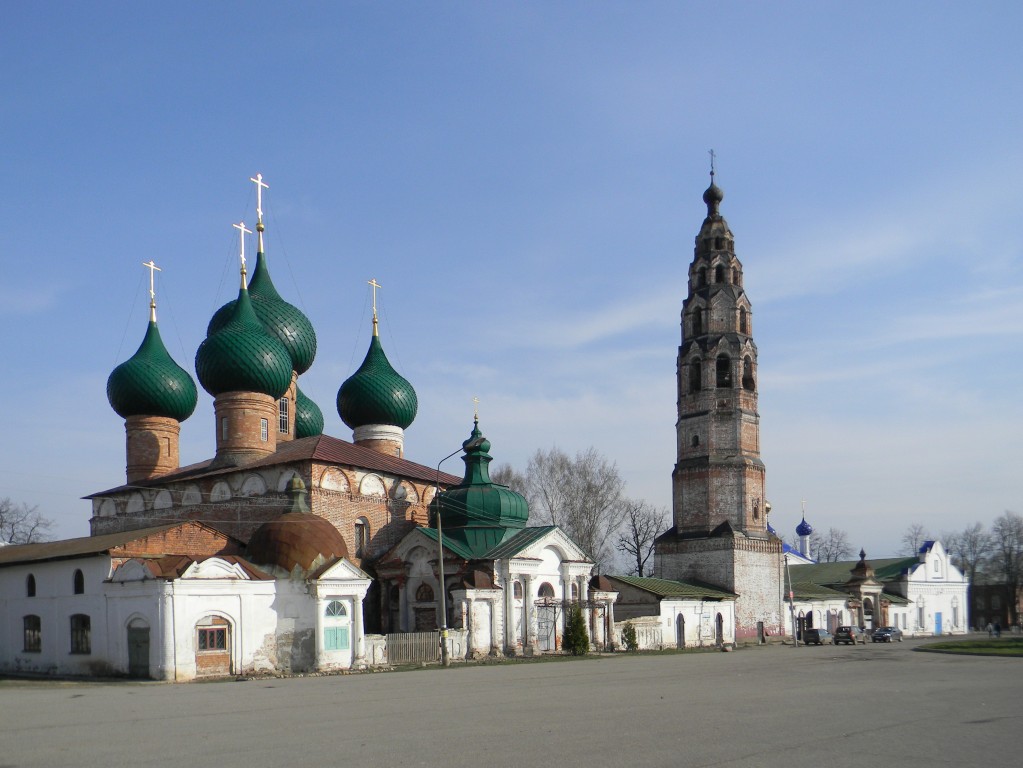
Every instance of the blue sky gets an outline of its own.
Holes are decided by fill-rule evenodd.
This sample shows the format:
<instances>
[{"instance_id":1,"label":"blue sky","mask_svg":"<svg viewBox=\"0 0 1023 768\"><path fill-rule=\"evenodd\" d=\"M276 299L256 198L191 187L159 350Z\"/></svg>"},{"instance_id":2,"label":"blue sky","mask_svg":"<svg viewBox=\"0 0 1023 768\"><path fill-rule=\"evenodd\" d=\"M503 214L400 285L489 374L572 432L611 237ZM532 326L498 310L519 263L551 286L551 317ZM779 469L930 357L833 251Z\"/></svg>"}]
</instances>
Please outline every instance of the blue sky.
<instances>
[{"instance_id":1,"label":"blue sky","mask_svg":"<svg viewBox=\"0 0 1023 768\"><path fill-rule=\"evenodd\" d=\"M80 496L123 482L124 428L105 400L105 377L139 345L146 323L147 260L156 260L160 328L173 357L189 371L211 314L236 293L237 221L255 222L252 174L264 174L268 258L279 291L308 315L319 333L319 355L300 384L325 412L328 433L350 439L333 406L338 386L362 362L370 331L370 278L380 281L381 339L393 363L418 389L421 413L406 435L407 457L432 466L468 436L475 396L496 461L522 468L535 448L596 449L618 463L631 495L668 506L675 452L675 358L693 240L701 222L711 146L751 303L759 353L761 433L773 525L786 534L799 522L801 499L815 528L840 527L872 556L893 555L907 526L920 521L937 534L1020 507L1014 467L1021 419L1023 268L1020 204L1023 188L1022 7L1015 3L494 3L38 3L6 6L0 33L0 357L6 365L9 401L0 457L0 496L39 505L63 536L86 535L90 507ZM208 458L214 445L211 399L201 392L199 407L182 428L182 463Z\"/></svg>"}]
</instances>

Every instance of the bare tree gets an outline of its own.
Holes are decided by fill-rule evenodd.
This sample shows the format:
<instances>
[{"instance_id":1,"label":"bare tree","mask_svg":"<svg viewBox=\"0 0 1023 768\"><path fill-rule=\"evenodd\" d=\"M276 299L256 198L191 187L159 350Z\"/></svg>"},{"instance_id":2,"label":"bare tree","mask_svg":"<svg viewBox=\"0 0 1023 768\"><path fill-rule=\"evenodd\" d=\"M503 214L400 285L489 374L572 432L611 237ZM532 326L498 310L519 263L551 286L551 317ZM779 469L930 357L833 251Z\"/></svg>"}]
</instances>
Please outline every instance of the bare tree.
<instances>
[{"instance_id":1,"label":"bare tree","mask_svg":"<svg viewBox=\"0 0 1023 768\"><path fill-rule=\"evenodd\" d=\"M657 508L645 501L626 499L624 503L625 513L622 528L619 532L616 544L618 551L628 556L630 564L630 573L643 577L646 565L654 550L655 538L666 529L668 512L666 508Z\"/></svg>"},{"instance_id":2,"label":"bare tree","mask_svg":"<svg viewBox=\"0 0 1023 768\"><path fill-rule=\"evenodd\" d=\"M526 494L526 479L524 475L516 471L512 465L508 464L503 464L496 467L490 471L490 477L493 482L497 484L504 485L515 491L524 495Z\"/></svg>"},{"instance_id":3,"label":"bare tree","mask_svg":"<svg viewBox=\"0 0 1023 768\"><path fill-rule=\"evenodd\" d=\"M978 583L978 577L982 577L983 571L991 554L992 546L992 538L984 529L981 523L977 522L960 532L942 534L942 539L953 561L960 569L968 579L971 585Z\"/></svg>"},{"instance_id":4,"label":"bare tree","mask_svg":"<svg viewBox=\"0 0 1023 768\"><path fill-rule=\"evenodd\" d=\"M1017 599L1023 578L1023 517L1011 511L1007 511L993 521L992 528L993 545L991 558L992 576L1005 585L1005 598L1010 611L1010 622L1015 625L1019 622Z\"/></svg>"},{"instance_id":5,"label":"bare tree","mask_svg":"<svg viewBox=\"0 0 1023 768\"><path fill-rule=\"evenodd\" d=\"M621 502L625 485L615 465L592 448L580 453L573 459L555 446L548 451L539 450L530 458L525 475L526 496L534 519L542 523L560 526L596 562L607 567L612 557L612 539L621 524L625 510Z\"/></svg>"},{"instance_id":6,"label":"bare tree","mask_svg":"<svg viewBox=\"0 0 1023 768\"><path fill-rule=\"evenodd\" d=\"M901 545L900 554L908 556L914 556L918 554L920 549L924 542L932 538L926 527L920 523L912 523L906 530L901 539Z\"/></svg>"},{"instance_id":7,"label":"bare tree","mask_svg":"<svg viewBox=\"0 0 1023 768\"><path fill-rule=\"evenodd\" d=\"M852 551L846 532L835 528L829 528L827 532L821 535L816 535L811 539L810 554L813 559L819 562L837 562L849 557Z\"/></svg>"},{"instance_id":8,"label":"bare tree","mask_svg":"<svg viewBox=\"0 0 1023 768\"><path fill-rule=\"evenodd\" d=\"M8 498L2 498L0 502L0 544L19 544L34 543L47 540L53 525L52 521L41 514L36 506L30 506L25 503L17 503Z\"/></svg>"}]
</instances>

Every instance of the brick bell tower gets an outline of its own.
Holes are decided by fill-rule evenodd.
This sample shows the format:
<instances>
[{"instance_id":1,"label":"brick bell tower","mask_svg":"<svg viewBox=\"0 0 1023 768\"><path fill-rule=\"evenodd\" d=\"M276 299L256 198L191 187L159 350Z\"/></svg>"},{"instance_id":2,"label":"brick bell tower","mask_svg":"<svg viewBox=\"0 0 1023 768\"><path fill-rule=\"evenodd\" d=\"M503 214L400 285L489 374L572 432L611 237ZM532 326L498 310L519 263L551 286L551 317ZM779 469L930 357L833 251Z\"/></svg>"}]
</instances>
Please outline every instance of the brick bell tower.
<instances>
[{"instance_id":1,"label":"brick bell tower","mask_svg":"<svg viewBox=\"0 0 1023 768\"><path fill-rule=\"evenodd\" d=\"M700 581L737 593L735 639L746 642L782 633L782 543L768 526L765 496L765 467L760 457L759 418L757 399L757 348L752 337L752 308L743 288L743 266L735 255L733 235L719 210L724 194L715 184L712 166L710 186L703 195L708 213L696 238L694 258L689 268L688 293L682 308L682 339L677 358L677 461L673 473L673 527L656 541L655 570L661 578Z\"/></svg>"}]
</instances>

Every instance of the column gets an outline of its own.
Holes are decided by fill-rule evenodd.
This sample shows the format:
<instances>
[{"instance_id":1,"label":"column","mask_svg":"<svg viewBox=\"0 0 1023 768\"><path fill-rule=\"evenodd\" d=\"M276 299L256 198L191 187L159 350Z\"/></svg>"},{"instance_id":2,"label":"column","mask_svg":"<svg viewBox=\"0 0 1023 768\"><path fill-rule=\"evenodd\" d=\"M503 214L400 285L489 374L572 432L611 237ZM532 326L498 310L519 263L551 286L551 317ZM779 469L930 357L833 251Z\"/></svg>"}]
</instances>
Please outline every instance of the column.
<instances>
[{"instance_id":1,"label":"column","mask_svg":"<svg viewBox=\"0 0 1023 768\"><path fill-rule=\"evenodd\" d=\"M491 607L490 648L491 655L496 655L500 653L500 642L498 616L501 614L497 599L492 599L490 602Z\"/></svg>"},{"instance_id":2,"label":"column","mask_svg":"<svg viewBox=\"0 0 1023 768\"><path fill-rule=\"evenodd\" d=\"M516 576L510 573L505 582L503 593L505 624L504 639L505 653L511 656L516 647L515 626L515 605L514 600Z\"/></svg>"},{"instance_id":3,"label":"column","mask_svg":"<svg viewBox=\"0 0 1023 768\"><path fill-rule=\"evenodd\" d=\"M315 623L315 636L314 640L315 654L315 669L322 670L325 665L324 638L324 613L325 607L317 591L314 597Z\"/></svg>"},{"instance_id":4,"label":"column","mask_svg":"<svg viewBox=\"0 0 1023 768\"><path fill-rule=\"evenodd\" d=\"M366 667L363 613L363 604L362 599L357 593L353 599L353 617L352 621L353 649L354 659L353 666Z\"/></svg>"},{"instance_id":5,"label":"column","mask_svg":"<svg viewBox=\"0 0 1023 768\"><path fill-rule=\"evenodd\" d=\"M524 576L524 590L523 607L524 611L523 632L523 647L524 653L529 648L530 653L536 653L537 638L533 623L533 605L532 576L528 574Z\"/></svg>"}]
</instances>

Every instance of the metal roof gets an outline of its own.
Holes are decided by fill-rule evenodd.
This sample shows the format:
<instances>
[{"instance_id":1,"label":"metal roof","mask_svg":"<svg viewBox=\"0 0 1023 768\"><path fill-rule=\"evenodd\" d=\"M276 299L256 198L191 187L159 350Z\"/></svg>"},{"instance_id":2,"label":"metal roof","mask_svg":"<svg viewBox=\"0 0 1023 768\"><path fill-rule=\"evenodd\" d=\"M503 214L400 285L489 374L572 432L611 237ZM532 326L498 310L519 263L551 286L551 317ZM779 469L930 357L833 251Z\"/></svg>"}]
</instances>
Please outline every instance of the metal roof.
<instances>
[{"instance_id":1,"label":"metal roof","mask_svg":"<svg viewBox=\"0 0 1023 768\"><path fill-rule=\"evenodd\" d=\"M683 598L725 600L735 600L736 594L697 582L687 582L644 577L626 576L607 576L612 583L616 581L648 592L662 598Z\"/></svg>"}]
</instances>

